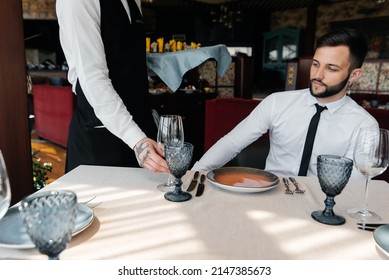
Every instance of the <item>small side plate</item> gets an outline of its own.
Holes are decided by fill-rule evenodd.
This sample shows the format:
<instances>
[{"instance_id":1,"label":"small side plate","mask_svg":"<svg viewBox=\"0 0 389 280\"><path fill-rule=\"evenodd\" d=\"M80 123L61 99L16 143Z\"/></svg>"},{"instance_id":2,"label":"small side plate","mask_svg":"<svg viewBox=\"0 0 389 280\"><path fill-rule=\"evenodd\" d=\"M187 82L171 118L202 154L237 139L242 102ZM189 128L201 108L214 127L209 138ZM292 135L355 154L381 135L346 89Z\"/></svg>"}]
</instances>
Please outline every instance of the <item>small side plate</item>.
<instances>
[{"instance_id":1,"label":"small side plate","mask_svg":"<svg viewBox=\"0 0 389 280\"><path fill-rule=\"evenodd\" d=\"M373 233L373 236L377 246L388 258L389 256L389 225L382 225L375 229Z\"/></svg>"},{"instance_id":2,"label":"small side plate","mask_svg":"<svg viewBox=\"0 0 389 280\"><path fill-rule=\"evenodd\" d=\"M23 249L35 248L35 246L27 233L23 223L22 217L18 208L18 206L14 206L9 208L6 214L0 221L0 247ZM77 214L75 225L75 228L73 232L73 236L81 232L87 228L93 221L94 217L93 210L84 204L78 203Z\"/></svg>"}]
</instances>

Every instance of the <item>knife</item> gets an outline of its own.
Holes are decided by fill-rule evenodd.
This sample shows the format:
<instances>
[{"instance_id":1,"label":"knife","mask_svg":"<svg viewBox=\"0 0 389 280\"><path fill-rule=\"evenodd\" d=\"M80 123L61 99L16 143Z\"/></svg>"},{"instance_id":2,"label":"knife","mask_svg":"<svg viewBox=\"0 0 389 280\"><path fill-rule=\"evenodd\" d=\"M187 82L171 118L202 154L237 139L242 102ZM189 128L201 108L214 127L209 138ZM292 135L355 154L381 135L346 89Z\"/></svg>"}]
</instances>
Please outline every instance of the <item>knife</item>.
<instances>
[{"instance_id":1,"label":"knife","mask_svg":"<svg viewBox=\"0 0 389 280\"><path fill-rule=\"evenodd\" d=\"M290 190L289 183L288 179L284 177L282 180L286 188L285 193L286 194L292 194L293 196L294 191Z\"/></svg>"},{"instance_id":2,"label":"knife","mask_svg":"<svg viewBox=\"0 0 389 280\"><path fill-rule=\"evenodd\" d=\"M199 171L196 171L194 174L194 176L189 186L186 191L189 192L193 190L196 186L197 184L197 180L199 176Z\"/></svg>"},{"instance_id":3,"label":"knife","mask_svg":"<svg viewBox=\"0 0 389 280\"><path fill-rule=\"evenodd\" d=\"M196 194L197 197L202 195L204 190L204 182L206 177L203 173L200 178L200 184L199 182Z\"/></svg>"}]
</instances>

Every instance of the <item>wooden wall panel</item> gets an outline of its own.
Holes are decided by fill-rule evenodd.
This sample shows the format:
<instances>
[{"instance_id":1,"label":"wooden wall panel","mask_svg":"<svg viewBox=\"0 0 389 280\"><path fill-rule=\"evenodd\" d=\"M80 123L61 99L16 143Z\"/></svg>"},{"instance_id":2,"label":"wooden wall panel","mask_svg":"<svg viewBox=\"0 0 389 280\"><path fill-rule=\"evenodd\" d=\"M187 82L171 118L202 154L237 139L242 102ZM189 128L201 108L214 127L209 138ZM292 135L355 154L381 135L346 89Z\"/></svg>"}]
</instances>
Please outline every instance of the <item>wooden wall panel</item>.
<instances>
[{"instance_id":1,"label":"wooden wall panel","mask_svg":"<svg viewBox=\"0 0 389 280\"><path fill-rule=\"evenodd\" d=\"M22 5L22 1L12 0L1 0L0 3L0 113L0 148L4 155L10 179L12 194L12 203L19 201L22 197L32 192L33 188L31 155L31 143L28 126L28 111L26 77L26 69L23 32Z\"/></svg>"}]
</instances>

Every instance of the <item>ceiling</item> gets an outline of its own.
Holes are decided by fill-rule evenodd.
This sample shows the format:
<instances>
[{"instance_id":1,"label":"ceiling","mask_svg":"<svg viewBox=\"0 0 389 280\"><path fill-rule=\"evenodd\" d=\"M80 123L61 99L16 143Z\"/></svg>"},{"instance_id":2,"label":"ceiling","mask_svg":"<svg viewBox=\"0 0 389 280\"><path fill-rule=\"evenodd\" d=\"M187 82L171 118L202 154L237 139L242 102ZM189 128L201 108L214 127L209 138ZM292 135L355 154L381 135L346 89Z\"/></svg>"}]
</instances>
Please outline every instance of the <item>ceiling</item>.
<instances>
[{"instance_id":1,"label":"ceiling","mask_svg":"<svg viewBox=\"0 0 389 280\"><path fill-rule=\"evenodd\" d=\"M211 7L220 6L220 4L226 5L231 8L243 10L252 9L271 12L273 11L277 11L293 9L307 7L313 5L318 5L334 3L340 2L353 1L351 0L142 0L143 6L147 6L151 7L162 8L183 7L181 8L199 7L203 6L204 7L210 6Z\"/></svg>"}]
</instances>

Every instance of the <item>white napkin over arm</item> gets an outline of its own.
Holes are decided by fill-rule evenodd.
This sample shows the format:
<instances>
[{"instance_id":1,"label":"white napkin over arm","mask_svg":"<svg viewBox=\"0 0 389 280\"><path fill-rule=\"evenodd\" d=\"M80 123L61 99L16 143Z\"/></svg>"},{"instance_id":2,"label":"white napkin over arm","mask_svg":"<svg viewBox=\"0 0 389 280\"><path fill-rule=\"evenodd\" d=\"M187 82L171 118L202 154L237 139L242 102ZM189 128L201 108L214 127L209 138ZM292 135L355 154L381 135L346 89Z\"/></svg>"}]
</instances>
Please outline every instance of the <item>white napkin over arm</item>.
<instances>
[{"instance_id":1,"label":"white napkin over arm","mask_svg":"<svg viewBox=\"0 0 389 280\"><path fill-rule=\"evenodd\" d=\"M232 60L231 56L228 51L227 47L222 44L206 47L168 53L147 53L147 66L158 75L161 79L172 91L176 91L179 87L186 72L198 66L209 59L215 59L217 63L217 71L219 76L223 76L226 72Z\"/></svg>"}]
</instances>

